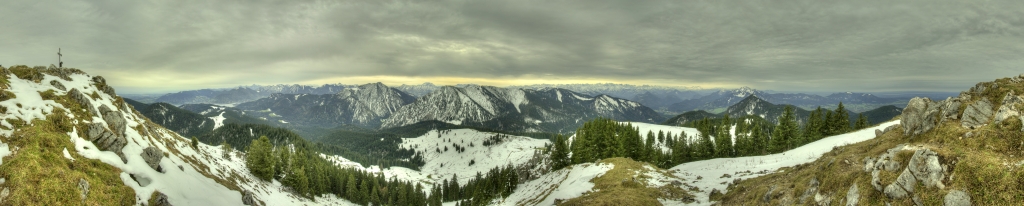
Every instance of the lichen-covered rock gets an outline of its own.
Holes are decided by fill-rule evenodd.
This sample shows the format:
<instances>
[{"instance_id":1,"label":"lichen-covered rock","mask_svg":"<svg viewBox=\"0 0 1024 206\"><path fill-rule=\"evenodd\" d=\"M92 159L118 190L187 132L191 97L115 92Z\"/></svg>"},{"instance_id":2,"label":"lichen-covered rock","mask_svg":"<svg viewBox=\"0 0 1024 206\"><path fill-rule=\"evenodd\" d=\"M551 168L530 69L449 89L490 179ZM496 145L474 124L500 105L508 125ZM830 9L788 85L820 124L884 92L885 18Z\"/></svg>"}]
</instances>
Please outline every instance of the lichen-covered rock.
<instances>
[{"instance_id":1,"label":"lichen-covered rock","mask_svg":"<svg viewBox=\"0 0 1024 206\"><path fill-rule=\"evenodd\" d=\"M1019 96L1015 95L1012 90L1005 95L1004 99L1003 97L1002 103L995 115L994 122L999 123L1007 119L1020 116L1020 108L1017 107L1017 104L1021 104L1024 103L1024 99Z\"/></svg>"},{"instance_id":2,"label":"lichen-covered rock","mask_svg":"<svg viewBox=\"0 0 1024 206\"><path fill-rule=\"evenodd\" d=\"M77 88L72 88L68 93L67 95L73 100L86 109L92 114L95 115L99 115L99 114L93 106L89 97L80 92Z\"/></svg>"},{"instance_id":3,"label":"lichen-covered rock","mask_svg":"<svg viewBox=\"0 0 1024 206\"><path fill-rule=\"evenodd\" d=\"M858 205L859 199L860 193L859 195L858 187L857 183L854 183L850 188L847 193L846 198L846 206L854 206Z\"/></svg>"},{"instance_id":4,"label":"lichen-covered rock","mask_svg":"<svg viewBox=\"0 0 1024 206\"><path fill-rule=\"evenodd\" d=\"M916 179L922 183L926 187L937 187L942 190L945 186L942 182L942 179L945 178L944 172L940 163L937 153L929 149L922 149L916 151L914 155L910 160L907 168Z\"/></svg>"},{"instance_id":5,"label":"lichen-covered rock","mask_svg":"<svg viewBox=\"0 0 1024 206\"><path fill-rule=\"evenodd\" d=\"M161 171L162 173L162 168L161 168L159 163L163 156L162 151L161 152L158 148L151 146L144 149L142 154L141 155L141 156L148 165L153 169L157 171Z\"/></svg>"},{"instance_id":6,"label":"lichen-covered rock","mask_svg":"<svg viewBox=\"0 0 1024 206\"><path fill-rule=\"evenodd\" d=\"M970 206L971 204L971 199L969 195L969 194L960 190L951 190L944 198L944 206Z\"/></svg>"},{"instance_id":7,"label":"lichen-covered rock","mask_svg":"<svg viewBox=\"0 0 1024 206\"><path fill-rule=\"evenodd\" d=\"M66 89L66 87L61 83L55 80L51 80L50 83L52 86L62 91L65 91Z\"/></svg>"},{"instance_id":8,"label":"lichen-covered rock","mask_svg":"<svg viewBox=\"0 0 1024 206\"><path fill-rule=\"evenodd\" d=\"M933 101L928 98L916 97L911 99L907 106L902 113L902 119L901 123L904 129L904 135L909 136L914 136L930 130L935 127L937 109L928 109L931 107L937 106Z\"/></svg>"},{"instance_id":9,"label":"lichen-covered rock","mask_svg":"<svg viewBox=\"0 0 1024 206\"><path fill-rule=\"evenodd\" d=\"M94 143L100 150L109 151L120 152L123 147L127 144L127 140L122 136L116 135L109 130L101 123L91 123L88 130L87 135L90 141Z\"/></svg>"},{"instance_id":10,"label":"lichen-covered rock","mask_svg":"<svg viewBox=\"0 0 1024 206\"><path fill-rule=\"evenodd\" d=\"M993 114L992 104L990 102L987 98L982 97L980 100L972 104L968 105L967 109L965 109L961 123L961 126L968 129L975 129L981 126L985 125L989 123Z\"/></svg>"},{"instance_id":11,"label":"lichen-covered rock","mask_svg":"<svg viewBox=\"0 0 1024 206\"><path fill-rule=\"evenodd\" d=\"M98 108L101 115L102 113L102 117L114 134L119 136L123 136L126 129L126 120L121 112L111 110L110 108L105 105L102 105Z\"/></svg>"}]
</instances>

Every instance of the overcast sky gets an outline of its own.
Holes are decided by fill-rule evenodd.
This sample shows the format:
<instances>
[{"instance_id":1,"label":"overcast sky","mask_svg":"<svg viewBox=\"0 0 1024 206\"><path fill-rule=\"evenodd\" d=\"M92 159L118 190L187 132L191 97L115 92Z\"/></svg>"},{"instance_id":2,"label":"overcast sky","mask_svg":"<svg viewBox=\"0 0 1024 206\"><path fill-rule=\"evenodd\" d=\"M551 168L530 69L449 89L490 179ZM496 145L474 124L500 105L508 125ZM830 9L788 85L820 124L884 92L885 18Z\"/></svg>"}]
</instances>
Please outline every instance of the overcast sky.
<instances>
[{"instance_id":1,"label":"overcast sky","mask_svg":"<svg viewBox=\"0 0 1024 206\"><path fill-rule=\"evenodd\" d=\"M676 86L729 87L750 86L754 88L787 91L962 91L978 82L1024 73L1024 0L897 1L883 0L826 1L818 0L602 1L596 0L414 1L336 1L164 0L66 1L4 0L0 7L0 65L48 65L57 63L57 47L62 48L65 65L103 76L122 93L161 92L255 84L306 84L383 82L390 85L430 83L441 84L474 83L500 86L542 83L620 83Z\"/></svg>"}]
</instances>

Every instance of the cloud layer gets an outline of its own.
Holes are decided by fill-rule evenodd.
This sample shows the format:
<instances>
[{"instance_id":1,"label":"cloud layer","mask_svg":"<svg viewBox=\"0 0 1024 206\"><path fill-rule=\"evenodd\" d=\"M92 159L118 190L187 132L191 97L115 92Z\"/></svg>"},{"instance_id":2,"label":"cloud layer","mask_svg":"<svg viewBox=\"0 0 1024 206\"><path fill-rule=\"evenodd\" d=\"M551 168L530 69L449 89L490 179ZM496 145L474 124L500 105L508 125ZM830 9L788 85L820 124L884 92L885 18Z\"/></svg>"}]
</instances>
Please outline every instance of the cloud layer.
<instances>
[{"instance_id":1,"label":"cloud layer","mask_svg":"<svg viewBox=\"0 0 1024 206\"><path fill-rule=\"evenodd\" d=\"M500 84L605 82L716 87L752 86L756 88L792 91L961 91L977 82L1024 73L1024 1L830 1L808 0L786 1L611 1L592 0L546 1L535 0L415 1L344 0L340 1L127 1L60 1L12 0L0 7L0 64L56 65L56 48L62 48L66 65L104 76L122 92L157 92L254 84L298 83L302 84L383 82L391 84L417 84L421 81Z\"/></svg>"}]
</instances>

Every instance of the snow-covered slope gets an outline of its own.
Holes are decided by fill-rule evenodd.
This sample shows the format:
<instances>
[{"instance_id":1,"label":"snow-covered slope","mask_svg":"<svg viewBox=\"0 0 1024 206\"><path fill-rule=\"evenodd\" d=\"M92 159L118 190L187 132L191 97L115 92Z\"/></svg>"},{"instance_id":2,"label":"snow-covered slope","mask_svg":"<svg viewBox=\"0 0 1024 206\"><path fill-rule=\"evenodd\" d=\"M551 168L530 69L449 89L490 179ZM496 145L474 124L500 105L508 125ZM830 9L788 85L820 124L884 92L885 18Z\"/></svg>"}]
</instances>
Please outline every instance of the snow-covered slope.
<instances>
[{"instance_id":1,"label":"snow-covered slope","mask_svg":"<svg viewBox=\"0 0 1024 206\"><path fill-rule=\"evenodd\" d=\"M284 190L279 184L261 181L253 177L245 167L241 154L234 150L228 159L222 158L220 148L201 144L195 149L189 146L189 140L148 120L117 96L102 77L94 77L77 70L52 68L19 70L26 73L37 75L38 82L19 78L5 71L1 72L9 82L8 86L0 92L9 92L17 97L0 99L0 105L4 108L0 117L0 135L9 138L26 125L11 124L17 122L48 121L46 115L58 110L69 110L82 104L83 111L73 111L66 113L71 122L57 122L53 124L68 124L70 128L66 135L67 140L74 143L74 148L58 160L75 161L83 158L99 160L120 170L119 175L122 182L95 182L91 184L122 185L132 188L136 201L148 201L155 191L164 194L170 203L176 205L242 205L244 192L252 192L255 201L268 205L319 204L331 204L348 205L347 201L332 197L318 198L319 202L312 202L307 199L294 196ZM143 156L147 148L156 149L160 157L153 163L158 167L154 170ZM97 142L89 141L99 131L106 131L111 142ZM6 144L0 143L0 155L11 154ZM16 152L6 158L19 159L21 154ZM66 151L56 150L43 152L61 153ZM21 138L35 138L32 136L22 136ZM17 145L10 149L17 151Z\"/></svg>"},{"instance_id":2,"label":"snow-covered slope","mask_svg":"<svg viewBox=\"0 0 1024 206\"><path fill-rule=\"evenodd\" d=\"M453 175L457 176L460 184L465 184L478 173L485 173L496 167L504 167L508 165L517 166L529 163L539 157L537 151L551 142L547 140L488 132L482 132L470 129L458 129L454 130L434 130L415 138L404 138L400 147L413 149L423 155L424 165L419 171L401 167L391 167L383 170L376 166L365 167L337 156L323 155L336 164L341 166L355 168L373 172L382 172L389 177L395 177L401 180L431 184L440 183L444 180L450 180ZM489 142L496 139L501 139L494 144L484 145L485 141ZM461 152L457 151L456 147L465 149Z\"/></svg>"},{"instance_id":3,"label":"snow-covered slope","mask_svg":"<svg viewBox=\"0 0 1024 206\"><path fill-rule=\"evenodd\" d=\"M868 128L845 134L828 137L785 152L771 155L731 158L720 158L681 164L671 168L675 175L686 180L690 184L701 189L696 195L698 200L707 200L709 194L714 188L725 193L728 186L722 182L731 182L735 179L746 179L760 176L774 172L779 168L793 166L814 161L823 154L832 150L835 146L839 146L857 143L874 138L876 129L883 129L901 122L898 120L884 123L874 127ZM701 202L700 205L711 205L707 202ZM724 177L725 173L732 177Z\"/></svg>"}]
</instances>

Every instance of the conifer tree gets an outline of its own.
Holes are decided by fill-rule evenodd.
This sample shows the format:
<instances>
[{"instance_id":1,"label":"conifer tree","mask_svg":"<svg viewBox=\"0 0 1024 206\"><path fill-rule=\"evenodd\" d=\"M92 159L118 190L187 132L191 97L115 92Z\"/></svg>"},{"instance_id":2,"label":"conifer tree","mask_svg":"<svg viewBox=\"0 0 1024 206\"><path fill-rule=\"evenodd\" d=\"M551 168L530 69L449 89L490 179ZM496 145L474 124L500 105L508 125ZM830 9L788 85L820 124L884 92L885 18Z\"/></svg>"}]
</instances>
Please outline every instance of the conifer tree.
<instances>
[{"instance_id":1,"label":"conifer tree","mask_svg":"<svg viewBox=\"0 0 1024 206\"><path fill-rule=\"evenodd\" d=\"M191 139L191 143L190 145L193 149L198 150L198 145L199 141L198 140L194 135Z\"/></svg>"},{"instance_id":2,"label":"conifer tree","mask_svg":"<svg viewBox=\"0 0 1024 206\"><path fill-rule=\"evenodd\" d=\"M730 133L730 129L731 125L728 113L726 114L721 123L717 125L716 133L715 138L715 150L716 152L715 157L732 157L733 147L732 137Z\"/></svg>"},{"instance_id":3,"label":"conifer tree","mask_svg":"<svg viewBox=\"0 0 1024 206\"><path fill-rule=\"evenodd\" d=\"M851 123L850 125L849 115L841 101L836 109L836 118L835 116L836 121L834 130L834 134L842 134L850 131Z\"/></svg>"},{"instance_id":4,"label":"conifer tree","mask_svg":"<svg viewBox=\"0 0 1024 206\"><path fill-rule=\"evenodd\" d=\"M858 113L858 118L856 124L855 129L860 130L868 127L868 123L866 119L861 112L859 115Z\"/></svg>"},{"instance_id":5,"label":"conifer tree","mask_svg":"<svg viewBox=\"0 0 1024 206\"><path fill-rule=\"evenodd\" d=\"M797 146L794 141L799 139L799 130L793 113L793 109L791 106L787 105L782 116L779 119L779 123L774 132L771 139L770 150L773 154L791 149L796 146Z\"/></svg>"},{"instance_id":6,"label":"conifer tree","mask_svg":"<svg viewBox=\"0 0 1024 206\"><path fill-rule=\"evenodd\" d=\"M822 136L821 130L824 125L823 108L822 110L820 106L816 109L811 111L808 119L805 125L803 135L808 141L815 141L821 138Z\"/></svg>"},{"instance_id":7,"label":"conifer tree","mask_svg":"<svg viewBox=\"0 0 1024 206\"><path fill-rule=\"evenodd\" d=\"M248 168L256 177L265 181L269 181L273 177L274 171L274 163L275 163L272 152L272 146L269 140L266 136L261 136L258 140L254 141L249 145L246 158L246 165Z\"/></svg>"},{"instance_id":8,"label":"conifer tree","mask_svg":"<svg viewBox=\"0 0 1024 206\"><path fill-rule=\"evenodd\" d=\"M569 149L567 145L567 138L561 135L556 135L555 140L551 157L552 166L552 170L557 170L565 167L570 164L569 155Z\"/></svg>"}]
</instances>

